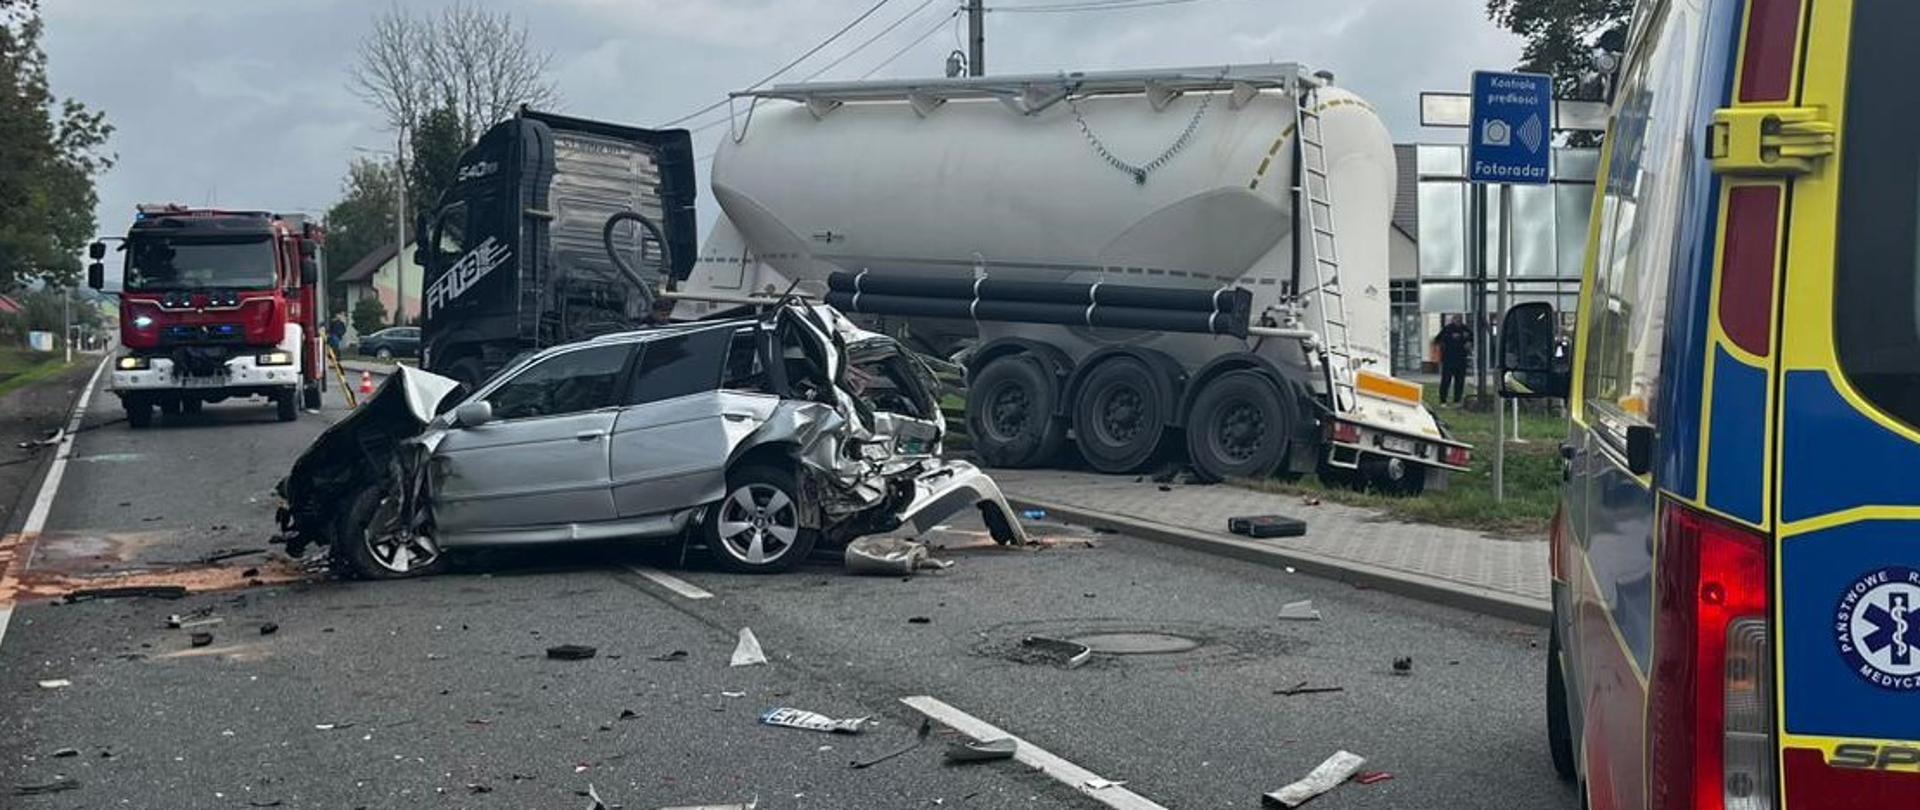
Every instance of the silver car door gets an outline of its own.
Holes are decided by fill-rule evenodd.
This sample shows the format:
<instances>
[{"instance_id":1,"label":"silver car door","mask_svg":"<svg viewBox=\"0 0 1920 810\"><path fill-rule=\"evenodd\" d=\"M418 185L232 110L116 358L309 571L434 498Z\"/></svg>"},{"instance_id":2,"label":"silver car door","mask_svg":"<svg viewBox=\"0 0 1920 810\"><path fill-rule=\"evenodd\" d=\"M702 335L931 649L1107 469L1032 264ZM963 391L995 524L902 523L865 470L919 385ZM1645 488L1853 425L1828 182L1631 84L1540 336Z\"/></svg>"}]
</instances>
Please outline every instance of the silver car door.
<instances>
[{"instance_id":1,"label":"silver car door","mask_svg":"<svg viewBox=\"0 0 1920 810\"><path fill-rule=\"evenodd\" d=\"M634 345L621 343L571 349L542 359L486 390L480 397L494 408L494 420L480 426L450 429L434 453L435 518L449 532L587 523L614 519L610 473L611 435L619 414L624 373Z\"/></svg>"},{"instance_id":2,"label":"silver car door","mask_svg":"<svg viewBox=\"0 0 1920 810\"><path fill-rule=\"evenodd\" d=\"M780 398L753 387L763 384L764 374L755 379L753 373L761 365L754 359L753 328L736 329L723 327L653 340L645 345L623 409L613 431L611 471L615 509L622 518L668 513L716 500L724 494L726 463L733 448L771 415ZM745 365L727 360L745 346ZM723 367L729 369L723 384Z\"/></svg>"}]
</instances>

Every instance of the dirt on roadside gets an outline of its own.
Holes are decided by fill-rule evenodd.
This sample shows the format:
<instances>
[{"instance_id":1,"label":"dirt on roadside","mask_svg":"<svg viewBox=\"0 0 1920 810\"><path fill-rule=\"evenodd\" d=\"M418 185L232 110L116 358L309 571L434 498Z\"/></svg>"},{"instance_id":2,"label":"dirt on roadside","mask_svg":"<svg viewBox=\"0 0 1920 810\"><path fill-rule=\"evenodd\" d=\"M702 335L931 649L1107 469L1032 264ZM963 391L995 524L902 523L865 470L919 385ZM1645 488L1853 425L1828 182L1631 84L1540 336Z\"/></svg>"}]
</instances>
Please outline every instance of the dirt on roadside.
<instances>
[{"instance_id":1,"label":"dirt on roadside","mask_svg":"<svg viewBox=\"0 0 1920 810\"><path fill-rule=\"evenodd\" d=\"M43 460L54 451L52 445L21 448L20 443L44 439L64 425L70 417L73 403L96 369L93 362L79 362L63 372L0 397L0 532L11 530L18 521L18 514L28 508L34 494L30 491L44 465Z\"/></svg>"}]
</instances>

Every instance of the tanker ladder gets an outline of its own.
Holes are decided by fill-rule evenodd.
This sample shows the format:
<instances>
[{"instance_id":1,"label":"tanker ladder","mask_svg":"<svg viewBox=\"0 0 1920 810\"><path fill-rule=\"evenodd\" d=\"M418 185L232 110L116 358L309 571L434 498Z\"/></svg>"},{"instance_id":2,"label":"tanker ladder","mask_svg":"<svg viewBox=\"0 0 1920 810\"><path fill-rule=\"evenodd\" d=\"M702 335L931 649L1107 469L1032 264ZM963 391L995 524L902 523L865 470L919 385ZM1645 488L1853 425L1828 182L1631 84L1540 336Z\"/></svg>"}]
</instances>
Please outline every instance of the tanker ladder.
<instances>
[{"instance_id":1,"label":"tanker ladder","mask_svg":"<svg viewBox=\"0 0 1920 810\"><path fill-rule=\"evenodd\" d=\"M1348 314L1341 287L1330 178L1324 150L1321 116L1313 109L1317 94L1305 89L1295 92L1298 181L1295 190L1308 238L1300 240L1303 263L1312 269L1312 285L1298 295L1301 300L1317 295L1312 307L1319 318L1318 354L1323 368L1329 406L1337 416L1350 413L1356 405L1353 362L1349 346Z\"/></svg>"}]
</instances>

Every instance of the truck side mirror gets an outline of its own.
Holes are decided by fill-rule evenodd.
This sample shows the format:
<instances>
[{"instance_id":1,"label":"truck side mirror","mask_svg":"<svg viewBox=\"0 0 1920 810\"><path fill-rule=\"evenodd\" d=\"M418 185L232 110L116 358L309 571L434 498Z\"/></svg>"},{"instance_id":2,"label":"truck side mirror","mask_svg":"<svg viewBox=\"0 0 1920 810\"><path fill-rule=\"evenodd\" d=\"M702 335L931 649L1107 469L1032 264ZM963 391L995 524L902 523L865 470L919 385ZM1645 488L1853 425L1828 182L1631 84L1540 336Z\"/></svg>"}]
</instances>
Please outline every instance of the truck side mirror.
<instances>
[{"instance_id":1,"label":"truck side mirror","mask_svg":"<svg viewBox=\"0 0 1920 810\"><path fill-rule=\"evenodd\" d=\"M88 286L95 290L102 290L104 286L104 265L99 261L92 261L87 268L87 278ZM94 244L101 247L100 243Z\"/></svg>"},{"instance_id":2,"label":"truck side mirror","mask_svg":"<svg viewBox=\"0 0 1920 810\"><path fill-rule=\"evenodd\" d=\"M106 254L106 246L104 242L96 240L90 244L88 250L89 258L94 261L98 261L104 258Z\"/></svg>"},{"instance_id":3,"label":"truck side mirror","mask_svg":"<svg viewBox=\"0 0 1920 810\"><path fill-rule=\"evenodd\" d=\"M316 243L310 240L302 240L299 244L299 255L304 258L311 259L317 255L317 247Z\"/></svg>"},{"instance_id":4,"label":"truck side mirror","mask_svg":"<svg viewBox=\"0 0 1920 810\"><path fill-rule=\"evenodd\" d=\"M317 284L319 275L318 261L312 255L303 255L300 261L300 275L303 286L311 286Z\"/></svg>"},{"instance_id":5,"label":"truck side mirror","mask_svg":"<svg viewBox=\"0 0 1920 810\"><path fill-rule=\"evenodd\" d=\"M1500 392L1504 398L1565 398L1570 390L1570 374L1558 336L1557 321L1551 305L1544 302L1528 302L1511 307L1502 317L1499 333L1499 366L1502 373Z\"/></svg>"}]
</instances>

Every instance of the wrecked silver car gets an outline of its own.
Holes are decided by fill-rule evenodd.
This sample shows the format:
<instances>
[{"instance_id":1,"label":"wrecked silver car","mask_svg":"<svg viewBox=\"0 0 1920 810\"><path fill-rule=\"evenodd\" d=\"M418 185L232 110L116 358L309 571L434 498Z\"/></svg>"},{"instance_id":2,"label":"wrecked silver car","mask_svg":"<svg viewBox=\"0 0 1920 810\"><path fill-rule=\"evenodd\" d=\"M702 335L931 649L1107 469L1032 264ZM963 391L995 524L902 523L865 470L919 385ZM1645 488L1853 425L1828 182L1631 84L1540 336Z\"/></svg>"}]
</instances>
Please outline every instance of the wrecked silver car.
<instances>
[{"instance_id":1,"label":"wrecked silver car","mask_svg":"<svg viewBox=\"0 0 1920 810\"><path fill-rule=\"evenodd\" d=\"M707 547L718 564L735 571L768 572L790 569L821 543L836 545L908 524L922 531L964 507L977 506L995 540L1024 544L1024 533L994 482L971 464L940 458L944 426L931 373L892 339L859 329L830 307L791 303L758 318L683 324L614 334L542 350L510 365L454 403L454 381L404 366L352 415L327 430L301 455L280 485L282 540L296 557L310 545L328 545L336 564L364 577L393 578L434 573L446 565L446 551L466 547L625 539L682 540Z\"/></svg>"}]
</instances>

